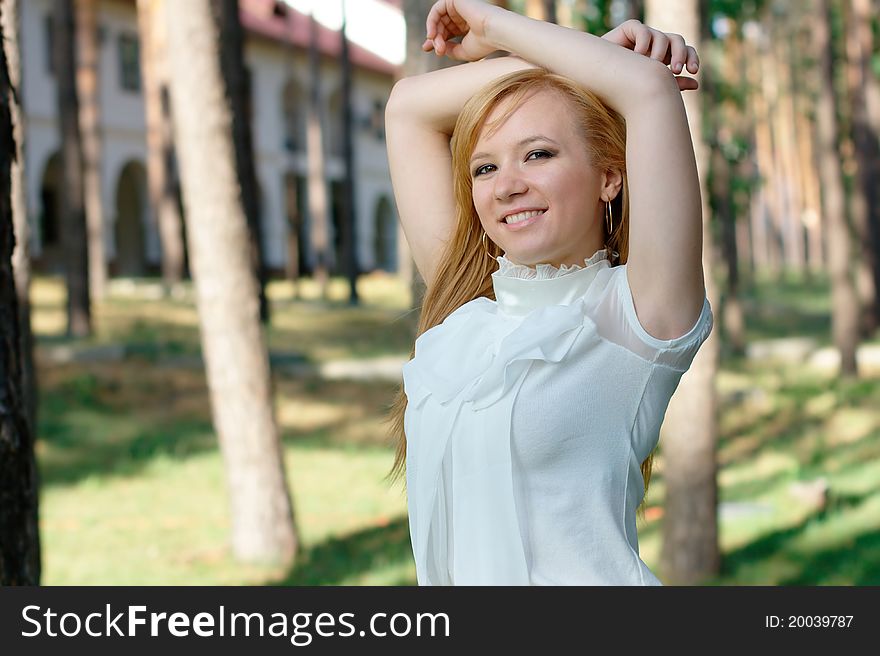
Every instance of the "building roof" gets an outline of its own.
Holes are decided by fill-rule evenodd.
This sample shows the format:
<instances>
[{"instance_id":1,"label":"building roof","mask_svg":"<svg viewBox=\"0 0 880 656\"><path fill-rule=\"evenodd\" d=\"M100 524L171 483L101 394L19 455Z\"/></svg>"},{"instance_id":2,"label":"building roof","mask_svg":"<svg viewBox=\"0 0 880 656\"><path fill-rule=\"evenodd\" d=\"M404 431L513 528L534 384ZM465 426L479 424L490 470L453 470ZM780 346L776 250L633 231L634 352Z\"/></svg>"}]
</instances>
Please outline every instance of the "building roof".
<instances>
[{"instance_id":1,"label":"building roof","mask_svg":"<svg viewBox=\"0 0 880 656\"><path fill-rule=\"evenodd\" d=\"M309 49L310 17L283 3L275 0L240 0L240 14L242 26L249 32L282 44L288 44L297 49ZM349 40L349 52L351 61L354 66L393 76L398 73L399 66L354 43ZM317 41L319 52L327 57L338 58L341 54L341 43L339 31L330 29L318 23L317 28ZM383 0L389 5L399 7L399 0Z\"/></svg>"}]
</instances>

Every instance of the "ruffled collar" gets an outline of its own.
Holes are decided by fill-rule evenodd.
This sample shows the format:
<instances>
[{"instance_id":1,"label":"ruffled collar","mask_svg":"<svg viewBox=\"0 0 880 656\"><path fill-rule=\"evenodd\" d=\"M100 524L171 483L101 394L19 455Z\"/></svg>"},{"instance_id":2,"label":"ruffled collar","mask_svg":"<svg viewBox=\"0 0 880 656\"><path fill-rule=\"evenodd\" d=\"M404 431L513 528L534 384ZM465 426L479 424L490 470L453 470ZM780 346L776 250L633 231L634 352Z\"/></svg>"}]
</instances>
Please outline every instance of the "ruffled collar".
<instances>
[{"instance_id":1,"label":"ruffled collar","mask_svg":"<svg viewBox=\"0 0 880 656\"><path fill-rule=\"evenodd\" d=\"M568 305L584 295L601 267L606 268L610 265L607 248L601 248L584 261L584 265L563 265L559 268L551 264L538 264L533 267L512 262L503 255L496 256L500 268L492 274L493 286L497 303L501 310L509 315L524 316L536 308L551 305Z\"/></svg>"}]
</instances>

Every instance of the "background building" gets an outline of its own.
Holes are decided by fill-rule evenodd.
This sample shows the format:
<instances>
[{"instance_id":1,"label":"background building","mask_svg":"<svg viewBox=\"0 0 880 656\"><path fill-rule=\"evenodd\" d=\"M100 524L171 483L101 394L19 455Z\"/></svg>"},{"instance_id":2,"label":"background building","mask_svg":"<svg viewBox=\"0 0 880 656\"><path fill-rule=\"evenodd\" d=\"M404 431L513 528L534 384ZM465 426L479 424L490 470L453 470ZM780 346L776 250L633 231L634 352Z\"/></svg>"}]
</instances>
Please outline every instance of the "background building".
<instances>
[{"instance_id":1,"label":"background building","mask_svg":"<svg viewBox=\"0 0 880 656\"><path fill-rule=\"evenodd\" d=\"M309 84L308 74L309 16L276 0L240 0L242 24L246 32L245 57L251 78L254 156L259 188L265 266L279 274L286 268L290 231L299 224L300 273L308 273L315 261L308 240L310 221L307 198L305 121ZM98 3L100 128L102 137L101 196L104 208L106 253L113 275L141 275L159 270L161 255L160 240L147 195L145 110L141 89L137 17L135 0L102 0ZM59 271L62 265L58 203L61 169L55 80L51 64L52 0L29 0L21 4L21 31L24 109L28 128L25 155L34 266L45 271ZM352 41L352 107L354 143L355 213L358 263L361 270L397 270L397 220L384 142L384 108L401 61L381 48L379 53ZM339 32L319 24L317 46L320 53L320 96L325 175L330 217L331 261L340 262L339 239L344 171L343 152L341 43ZM383 38L403 41L403 20L398 3L375 0L347 0L373 4L383 27Z\"/></svg>"}]
</instances>

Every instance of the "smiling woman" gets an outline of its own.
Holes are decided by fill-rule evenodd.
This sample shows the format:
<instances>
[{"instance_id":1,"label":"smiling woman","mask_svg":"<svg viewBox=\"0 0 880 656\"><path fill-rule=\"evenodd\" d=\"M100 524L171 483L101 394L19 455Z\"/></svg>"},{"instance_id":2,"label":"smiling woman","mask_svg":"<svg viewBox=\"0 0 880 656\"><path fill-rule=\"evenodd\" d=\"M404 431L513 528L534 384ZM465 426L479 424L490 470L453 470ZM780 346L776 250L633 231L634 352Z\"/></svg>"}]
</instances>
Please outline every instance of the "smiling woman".
<instances>
[{"instance_id":1,"label":"smiling woman","mask_svg":"<svg viewBox=\"0 0 880 656\"><path fill-rule=\"evenodd\" d=\"M589 143L576 117L577 112L572 105L581 102L576 89L567 94L548 84L545 89L535 83L520 102L510 97L499 103L487 118L476 147L480 152L472 159L473 181L473 203L487 237L500 248L511 261L530 266L543 262L572 265L581 263L604 244L602 217L605 203L611 201L620 192L623 177L619 168L600 173L592 160ZM519 138L539 124L544 134ZM590 120L587 129L599 131L607 127ZM597 100L592 100L600 113L609 113Z\"/></svg>"},{"instance_id":2,"label":"smiling woman","mask_svg":"<svg viewBox=\"0 0 880 656\"><path fill-rule=\"evenodd\" d=\"M636 516L645 494L665 409L682 376L712 329L713 317L702 282L699 187L680 91L696 85L676 80L664 65L684 62L696 69L696 53L681 40L631 21L602 39L526 18L474 0L440 0L430 11L425 49L472 62L399 81L385 113L389 158L400 218L418 268L428 283L412 359L403 368L404 385L390 416L399 445L392 474L406 473L411 540L420 585L659 585L659 581L639 557ZM520 58L480 59L496 49L519 53L536 64ZM674 178L679 205L661 204ZM647 42L653 58L630 51ZM675 284L678 302L665 300ZM655 204L651 216L645 216L646 201Z\"/></svg>"}]
</instances>

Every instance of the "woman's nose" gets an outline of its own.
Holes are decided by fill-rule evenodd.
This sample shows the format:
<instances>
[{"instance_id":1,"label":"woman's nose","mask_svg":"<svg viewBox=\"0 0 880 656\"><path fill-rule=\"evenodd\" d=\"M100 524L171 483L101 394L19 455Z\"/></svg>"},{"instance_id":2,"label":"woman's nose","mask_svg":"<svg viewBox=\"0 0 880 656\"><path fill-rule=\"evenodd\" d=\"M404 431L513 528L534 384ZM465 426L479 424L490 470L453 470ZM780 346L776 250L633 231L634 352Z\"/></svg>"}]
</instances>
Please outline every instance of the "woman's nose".
<instances>
[{"instance_id":1,"label":"woman's nose","mask_svg":"<svg viewBox=\"0 0 880 656\"><path fill-rule=\"evenodd\" d=\"M525 193L529 188L524 178L516 168L507 167L503 170L496 172L494 189L497 200L504 200L515 194Z\"/></svg>"}]
</instances>

